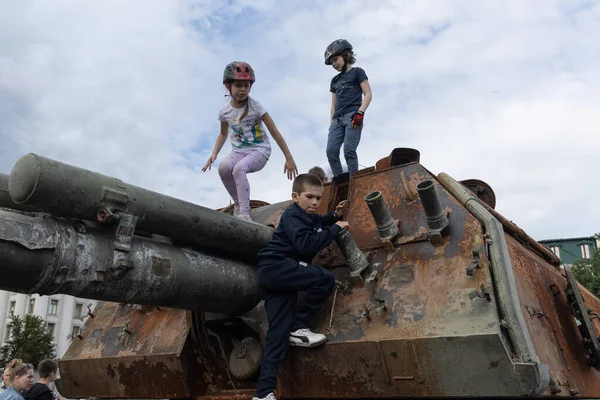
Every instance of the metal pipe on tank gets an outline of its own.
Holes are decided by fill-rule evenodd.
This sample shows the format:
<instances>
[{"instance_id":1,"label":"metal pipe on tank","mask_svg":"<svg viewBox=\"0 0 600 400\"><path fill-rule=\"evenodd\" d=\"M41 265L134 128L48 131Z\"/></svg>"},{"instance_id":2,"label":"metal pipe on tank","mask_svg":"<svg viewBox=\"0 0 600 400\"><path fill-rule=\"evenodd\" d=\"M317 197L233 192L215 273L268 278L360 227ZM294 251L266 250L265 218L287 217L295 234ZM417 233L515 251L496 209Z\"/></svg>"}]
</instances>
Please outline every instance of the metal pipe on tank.
<instances>
[{"instance_id":1,"label":"metal pipe on tank","mask_svg":"<svg viewBox=\"0 0 600 400\"><path fill-rule=\"evenodd\" d=\"M23 293L38 293L42 295L49 295L58 293L97 300L159 306L236 315L249 311L259 303L260 295L254 270L248 265L238 261L214 257L194 250L178 248L167 243L134 236L128 256L134 268L122 275L113 263L115 240L112 231L96 225L82 225L68 220L49 216L29 215L5 209L0 210L0 289ZM98 279L98 271L103 272L103 279Z\"/></svg>"},{"instance_id":2,"label":"metal pipe on tank","mask_svg":"<svg viewBox=\"0 0 600 400\"><path fill-rule=\"evenodd\" d=\"M389 241L399 234L397 223L393 218L383 198L382 192L378 191L375 191L368 194L364 199L376 223L377 230L382 240Z\"/></svg>"},{"instance_id":3,"label":"metal pipe on tank","mask_svg":"<svg viewBox=\"0 0 600 400\"><path fill-rule=\"evenodd\" d=\"M551 264L559 268L561 264L560 258L547 248L539 243L528 235L524 230L520 228L513 222L509 220L493 209L483 201L481 201L482 206L486 208L503 226L506 231L512 234L520 241L525 243L525 244Z\"/></svg>"},{"instance_id":4,"label":"metal pipe on tank","mask_svg":"<svg viewBox=\"0 0 600 400\"><path fill-rule=\"evenodd\" d=\"M346 264L349 268L348 276L355 286L362 287L365 285L365 281L361 275L363 271L369 267L369 263L366 257L356 243L352 235L347 227L345 227L335 237L336 242L346 260Z\"/></svg>"},{"instance_id":5,"label":"metal pipe on tank","mask_svg":"<svg viewBox=\"0 0 600 400\"><path fill-rule=\"evenodd\" d=\"M121 212L138 217L135 228L172 238L176 244L220 250L237 257L254 257L259 250L267 245L272 236L272 229L263 225L247 221L207 208L125 183L117 179L30 153L20 158L11 170L9 184L10 196L15 203L33 206L56 216L102 222L108 222Z\"/></svg>"},{"instance_id":6,"label":"metal pipe on tank","mask_svg":"<svg viewBox=\"0 0 600 400\"><path fill-rule=\"evenodd\" d=\"M358 274L368 267L369 264L367 259L356 243L348 228L346 227L337 234L335 238L337 244L346 260L346 264L352 273Z\"/></svg>"},{"instance_id":7,"label":"metal pipe on tank","mask_svg":"<svg viewBox=\"0 0 600 400\"><path fill-rule=\"evenodd\" d=\"M426 216L426 220L429 228L433 230L438 230L443 228L448 225L448 221L447 214L441 206L434 184L433 180L426 180L419 183L416 188L422 202Z\"/></svg>"}]
</instances>

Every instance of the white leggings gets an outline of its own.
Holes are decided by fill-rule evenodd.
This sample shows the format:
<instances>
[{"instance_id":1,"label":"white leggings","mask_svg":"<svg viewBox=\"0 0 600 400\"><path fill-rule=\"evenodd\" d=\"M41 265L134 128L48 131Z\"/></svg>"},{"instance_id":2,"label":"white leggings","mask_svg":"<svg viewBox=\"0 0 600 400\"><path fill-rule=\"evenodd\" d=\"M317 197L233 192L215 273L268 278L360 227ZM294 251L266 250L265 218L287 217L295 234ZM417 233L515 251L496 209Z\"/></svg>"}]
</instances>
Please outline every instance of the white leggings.
<instances>
[{"instance_id":1,"label":"white leggings","mask_svg":"<svg viewBox=\"0 0 600 400\"><path fill-rule=\"evenodd\" d=\"M239 213L249 215L250 209L250 186L246 174L261 170L267 164L268 158L258 150L253 149L249 150L232 152L221 161L218 168L219 174L226 189L234 201L234 205L239 209Z\"/></svg>"}]
</instances>

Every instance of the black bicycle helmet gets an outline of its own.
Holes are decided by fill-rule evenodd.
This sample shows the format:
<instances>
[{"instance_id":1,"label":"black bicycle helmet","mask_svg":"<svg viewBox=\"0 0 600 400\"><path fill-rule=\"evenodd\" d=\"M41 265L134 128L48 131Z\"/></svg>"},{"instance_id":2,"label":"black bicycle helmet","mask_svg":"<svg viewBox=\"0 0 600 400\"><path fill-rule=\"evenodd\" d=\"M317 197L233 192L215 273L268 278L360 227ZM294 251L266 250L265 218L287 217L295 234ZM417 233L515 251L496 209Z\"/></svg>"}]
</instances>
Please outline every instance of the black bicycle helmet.
<instances>
[{"instance_id":1,"label":"black bicycle helmet","mask_svg":"<svg viewBox=\"0 0 600 400\"><path fill-rule=\"evenodd\" d=\"M345 50L352 50L353 48L351 44L347 40L343 39L338 39L331 43L327 48L324 54L325 60L325 65L331 65L331 57L339 55Z\"/></svg>"}]
</instances>

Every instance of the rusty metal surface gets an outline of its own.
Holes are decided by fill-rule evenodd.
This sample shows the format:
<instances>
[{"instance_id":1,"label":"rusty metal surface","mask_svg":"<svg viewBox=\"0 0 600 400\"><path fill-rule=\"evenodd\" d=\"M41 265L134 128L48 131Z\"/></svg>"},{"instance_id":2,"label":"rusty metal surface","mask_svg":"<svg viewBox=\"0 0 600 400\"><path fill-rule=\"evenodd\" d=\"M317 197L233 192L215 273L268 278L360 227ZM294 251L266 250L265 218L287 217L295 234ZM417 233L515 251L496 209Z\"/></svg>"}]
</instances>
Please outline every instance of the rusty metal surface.
<instances>
[{"instance_id":1,"label":"rusty metal surface","mask_svg":"<svg viewBox=\"0 0 600 400\"><path fill-rule=\"evenodd\" d=\"M323 194L321 202L318 208L317 209L317 213L320 214L325 214L335 209L335 205L334 204L333 209L330 209L330 205L331 197L333 193L333 186L331 182L330 182L323 184Z\"/></svg>"},{"instance_id":2,"label":"rusty metal surface","mask_svg":"<svg viewBox=\"0 0 600 400\"><path fill-rule=\"evenodd\" d=\"M405 241L393 254L380 250L371 254L370 262L378 271L378 280L370 286L362 288L349 286L336 297L332 331L326 331L328 321L323 317L331 312L332 298L324 310L317 331L327 332L328 342L323 349L291 350L282 365L280 390L284 397L297 397L299 388L311 387L305 397L346 397L447 395L474 394L518 394L518 388L504 389L453 383L449 380L444 381L442 371L463 369L466 375L456 377L469 382L473 370L491 371L490 376L510 376L510 356L504 347L493 292L489 299L471 296L483 287L492 287L481 224L441 187L435 183L441 203L450 215L451 230L443 246L435 247L428 241ZM400 184L404 175L412 185L433 177L417 163L353 178L350 191L348 219L356 241L361 243L363 248L377 248L379 239L375 225L362 198L375 189L383 192L393 217L402 221L400 234L417 237L427 230L425 215L419 202L410 195L410 187ZM476 353L486 346L496 346L498 356L493 361L503 365L501 374L490 366L485 352L472 357L439 358L435 351L458 351L463 345L465 353ZM466 274L466 268L473 262L473 248L481 253L480 265L471 277ZM420 343L421 352L413 357L399 357L413 341ZM337 279L344 280L347 269L338 267L334 271ZM453 339L461 336L470 338L453 350ZM416 360L427 360L414 374ZM488 345L476 344L479 338ZM495 378L499 386L502 380Z\"/></svg>"},{"instance_id":3,"label":"rusty metal surface","mask_svg":"<svg viewBox=\"0 0 600 400\"><path fill-rule=\"evenodd\" d=\"M219 354L211 353L209 340L198 330L194 330L194 324L198 323L192 312L182 310L113 303L100 303L86 322L80 338L74 338L73 343L59 362L61 373L61 388L63 395L70 397L133 398L188 398L192 396L209 396L227 393L234 389L233 393L244 393L253 388L251 381L233 383L223 366L218 363Z\"/></svg>"},{"instance_id":4,"label":"rusty metal surface","mask_svg":"<svg viewBox=\"0 0 600 400\"><path fill-rule=\"evenodd\" d=\"M368 194L374 191L381 191L385 201L393 217L400 221L399 227L400 237L415 235L427 228L425 212L416 191L416 185L422 181L433 177L419 164L414 163L407 165L371 173L353 178L351 188L352 193L348 195L349 202L347 218L350 226L350 230L358 244L364 250L375 249L383 246L377 232L376 225L363 198ZM448 211L452 211L451 203L459 205L451 201L449 195L444 195L440 197L441 206ZM451 229L461 229L460 223L452 224L453 215L450 213ZM435 188L439 192L444 189L435 181ZM455 221L462 221L458 217Z\"/></svg>"},{"instance_id":5,"label":"rusty metal surface","mask_svg":"<svg viewBox=\"0 0 600 400\"><path fill-rule=\"evenodd\" d=\"M375 170L381 170L396 166L413 162L420 162L420 154L418 150L410 148L394 148L390 154L390 155L377 161L375 166Z\"/></svg>"},{"instance_id":6,"label":"rusty metal surface","mask_svg":"<svg viewBox=\"0 0 600 400\"><path fill-rule=\"evenodd\" d=\"M249 389L245 390L232 390L221 392L208 394L207 396L194 397L194 399L201 400L247 400L252 398L255 393L255 389Z\"/></svg>"},{"instance_id":7,"label":"rusty metal surface","mask_svg":"<svg viewBox=\"0 0 600 400\"><path fill-rule=\"evenodd\" d=\"M499 335L487 335L457 336L337 343L329 343L317 349L292 348L281 367L279 392L285 398L376 398L399 397L456 396L518 396L528 390L524 381L522 386L516 382L517 375Z\"/></svg>"},{"instance_id":8,"label":"rusty metal surface","mask_svg":"<svg viewBox=\"0 0 600 400\"><path fill-rule=\"evenodd\" d=\"M382 158L377 161L375 165L375 170L379 171L380 170L387 169L391 167L391 155L389 155L389 156Z\"/></svg>"},{"instance_id":9,"label":"rusty metal surface","mask_svg":"<svg viewBox=\"0 0 600 400\"><path fill-rule=\"evenodd\" d=\"M122 305L115 303L100 303L86 323L80 338L74 338L72 344L59 362L61 373L61 384L65 391L64 395L70 397L119 397L164 398L187 397L191 395L188 380L190 368L183 365L181 355L190 329L188 311L153 307L145 307L139 310L127 305Z\"/></svg>"},{"instance_id":10,"label":"rusty metal surface","mask_svg":"<svg viewBox=\"0 0 600 400\"><path fill-rule=\"evenodd\" d=\"M485 182L481 180L475 179L469 179L458 182L464 186L483 202L489 206L490 208L495 209L496 203L496 197L494 192L490 185Z\"/></svg>"},{"instance_id":11,"label":"rusty metal surface","mask_svg":"<svg viewBox=\"0 0 600 400\"><path fill-rule=\"evenodd\" d=\"M528 328L534 340L534 346L542 362L550 367L551 377L556 384L556 395L568 396L571 389L577 389L582 397L600 397L600 373L589 366L585 357L580 335L565 294L567 283L564 272L547 263L543 258L526 248L513 237L506 235L509 250L517 281L521 306ZM583 288L582 294L588 307L600 313L600 301ZM600 334L600 322L594 320L596 332ZM551 394L549 388L547 394Z\"/></svg>"},{"instance_id":12,"label":"rusty metal surface","mask_svg":"<svg viewBox=\"0 0 600 400\"><path fill-rule=\"evenodd\" d=\"M448 243L445 248L436 248L428 242L420 242L402 246L400 250L391 255L380 251L371 257L371 263L378 271L378 281L365 288L349 288L340 294L336 300L332 331L328 335L329 341L364 340L376 340L392 338L469 334L482 323L483 334L498 328L495 313L494 300L470 299L468 295L483 285L491 285L487 262L483 261L480 269L471 277L466 274L466 267L472 262L472 248L484 245L480 234L469 237L458 247L456 256L445 258L452 245ZM376 308L381 299L386 302L387 311L378 313ZM334 271L341 280L344 276L345 269L341 268ZM478 225L472 223L470 229L478 229ZM329 305L326 314L330 311Z\"/></svg>"},{"instance_id":13,"label":"rusty metal surface","mask_svg":"<svg viewBox=\"0 0 600 400\"><path fill-rule=\"evenodd\" d=\"M290 348L280 367L278 398L381 398L447 396L525 396L545 390L544 395L600 397L600 373L587 365L579 332L564 293L567 282L562 271L517 228L502 219L505 230L493 217L494 232L456 199L420 163L401 157L419 154L398 148L389 156L345 181L343 177L325 186L320 214L334 209L337 202L347 198L349 203L345 216L355 241L370 262L364 274L376 279L350 279L344 257L335 242L312 261L330 269L343 286L325 305L311 328L328 336L328 342L319 348ZM258 379L253 373L260 354L256 346L251 349L250 359L232 359L242 343L259 344L267 321L261 304L242 316L104 303L88 318L81 338L76 337L60 363L62 383L68 397L149 398L247 399L252 397ZM450 230L437 247L430 241L427 220L415 185L425 180L432 180L441 205L448 216ZM381 191L393 218L400 221L398 235L391 246L383 244L363 197L374 191ZM498 245L499 237L506 240L508 251L504 250L513 266L518 297L502 295L496 263L488 261ZM508 301L523 320L524 331L532 337L531 359L523 358L500 307ZM253 221L275 228L291 200L251 209ZM160 277L182 272L180 266L153 259L152 273ZM587 306L600 313L600 300L581 287ZM550 368L551 381L539 378L546 365ZM595 329L600 333L600 321L594 320ZM125 301L130 294L120 286ZM225 290L210 295L217 299Z\"/></svg>"}]
</instances>

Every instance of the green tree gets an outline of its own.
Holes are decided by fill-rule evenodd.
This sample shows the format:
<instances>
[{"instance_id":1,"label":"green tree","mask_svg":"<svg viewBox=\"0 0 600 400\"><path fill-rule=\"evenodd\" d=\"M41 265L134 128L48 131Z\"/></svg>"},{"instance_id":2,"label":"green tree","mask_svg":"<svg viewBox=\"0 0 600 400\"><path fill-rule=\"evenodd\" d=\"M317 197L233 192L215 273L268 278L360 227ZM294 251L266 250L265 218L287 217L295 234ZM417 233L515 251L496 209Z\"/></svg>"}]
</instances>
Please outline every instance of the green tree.
<instances>
[{"instance_id":1,"label":"green tree","mask_svg":"<svg viewBox=\"0 0 600 400\"><path fill-rule=\"evenodd\" d=\"M593 293L595 296L600 297L600 249L594 252L592 257L588 259L581 259L573 264L572 269L573 274L577 281Z\"/></svg>"},{"instance_id":2,"label":"green tree","mask_svg":"<svg viewBox=\"0 0 600 400\"><path fill-rule=\"evenodd\" d=\"M12 317L10 322L7 325L7 329L10 329L11 335L10 339L5 342L6 344L0 348L0 365L6 365L11 359L18 358L37 367L38 363L44 359L53 358L55 354L52 334L47 333L44 322L40 317L33 315L27 315L23 318L16 316Z\"/></svg>"}]
</instances>

